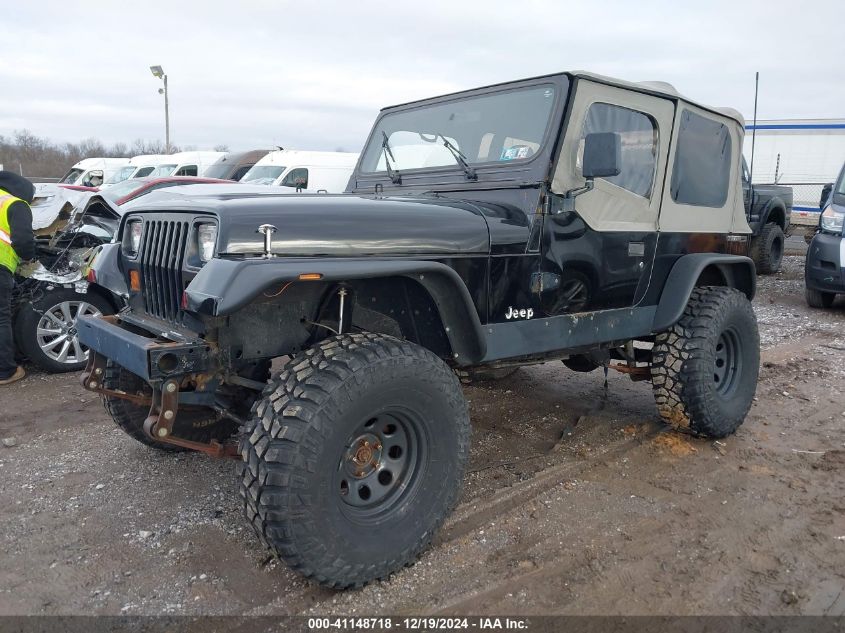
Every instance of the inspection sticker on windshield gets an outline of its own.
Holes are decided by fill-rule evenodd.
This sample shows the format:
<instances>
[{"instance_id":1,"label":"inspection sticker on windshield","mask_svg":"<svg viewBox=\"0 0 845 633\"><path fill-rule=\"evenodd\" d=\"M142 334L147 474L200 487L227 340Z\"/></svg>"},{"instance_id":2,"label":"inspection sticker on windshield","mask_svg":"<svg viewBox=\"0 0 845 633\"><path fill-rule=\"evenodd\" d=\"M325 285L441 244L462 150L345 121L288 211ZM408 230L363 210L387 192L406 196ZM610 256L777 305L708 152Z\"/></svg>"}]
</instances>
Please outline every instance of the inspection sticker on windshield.
<instances>
[{"instance_id":1,"label":"inspection sticker on windshield","mask_svg":"<svg viewBox=\"0 0 845 633\"><path fill-rule=\"evenodd\" d=\"M499 160L515 160L529 157L530 147L524 146L515 146L504 149Z\"/></svg>"}]
</instances>

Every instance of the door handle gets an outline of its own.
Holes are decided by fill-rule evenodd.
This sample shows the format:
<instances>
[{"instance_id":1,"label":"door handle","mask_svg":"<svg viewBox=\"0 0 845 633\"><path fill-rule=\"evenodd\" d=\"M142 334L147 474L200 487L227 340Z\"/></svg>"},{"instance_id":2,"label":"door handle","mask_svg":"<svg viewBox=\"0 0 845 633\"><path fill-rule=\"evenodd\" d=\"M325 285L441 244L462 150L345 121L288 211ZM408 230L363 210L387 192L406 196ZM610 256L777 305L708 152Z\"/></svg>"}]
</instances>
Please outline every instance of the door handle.
<instances>
[{"instance_id":1,"label":"door handle","mask_svg":"<svg viewBox=\"0 0 845 633\"><path fill-rule=\"evenodd\" d=\"M628 256L633 257L645 257L645 246L644 242L628 242Z\"/></svg>"}]
</instances>

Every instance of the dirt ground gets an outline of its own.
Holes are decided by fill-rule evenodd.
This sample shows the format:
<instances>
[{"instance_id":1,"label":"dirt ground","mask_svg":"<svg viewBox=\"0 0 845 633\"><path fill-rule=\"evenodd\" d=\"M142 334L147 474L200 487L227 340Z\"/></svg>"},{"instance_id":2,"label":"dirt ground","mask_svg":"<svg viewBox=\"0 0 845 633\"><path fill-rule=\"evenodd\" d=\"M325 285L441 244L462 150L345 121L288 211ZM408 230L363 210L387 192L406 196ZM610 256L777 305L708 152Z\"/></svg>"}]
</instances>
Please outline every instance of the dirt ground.
<instances>
[{"instance_id":1,"label":"dirt ground","mask_svg":"<svg viewBox=\"0 0 845 633\"><path fill-rule=\"evenodd\" d=\"M526 368L498 383L466 388L474 426L471 462L460 504L433 545L415 566L358 591L334 592L309 584L267 554L241 516L233 463L191 454L163 455L139 445L114 427L95 396L81 390L74 375L34 374L23 383L0 391L0 438L15 438L14 446L0 448L0 615L19 614L493 614L845 614L845 303L827 311L808 310L803 300L803 257L790 256L781 274L760 279L756 306L765 350L756 401L743 428L722 442L690 439L666 430L657 419L649 384L610 374L606 391L601 373L575 374L558 363Z\"/></svg>"}]
</instances>

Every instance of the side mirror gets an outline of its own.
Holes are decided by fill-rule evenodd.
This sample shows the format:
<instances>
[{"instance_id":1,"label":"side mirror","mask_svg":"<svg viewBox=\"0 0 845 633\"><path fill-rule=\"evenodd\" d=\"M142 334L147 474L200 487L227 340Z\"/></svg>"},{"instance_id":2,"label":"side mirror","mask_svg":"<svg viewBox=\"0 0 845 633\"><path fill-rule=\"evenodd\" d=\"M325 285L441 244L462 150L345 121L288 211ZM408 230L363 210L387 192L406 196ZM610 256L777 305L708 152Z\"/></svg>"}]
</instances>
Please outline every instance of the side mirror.
<instances>
[{"instance_id":1,"label":"side mirror","mask_svg":"<svg viewBox=\"0 0 845 633\"><path fill-rule=\"evenodd\" d=\"M621 171L621 138L619 134L613 132L589 133L585 139L583 158L582 176L587 179L617 176Z\"/></svg>"},{"instance_id":2,"label":"side mirror","mask_svg":"<svg viewBox=\"0 0 845 633\"><path fill-rule=\"evenodd\" d=\"M819 208L823 210L827 203L827 201L830 196L833 187L833 183L828 183L823 186L819 203Z\"/></svg>"}]
</instances>

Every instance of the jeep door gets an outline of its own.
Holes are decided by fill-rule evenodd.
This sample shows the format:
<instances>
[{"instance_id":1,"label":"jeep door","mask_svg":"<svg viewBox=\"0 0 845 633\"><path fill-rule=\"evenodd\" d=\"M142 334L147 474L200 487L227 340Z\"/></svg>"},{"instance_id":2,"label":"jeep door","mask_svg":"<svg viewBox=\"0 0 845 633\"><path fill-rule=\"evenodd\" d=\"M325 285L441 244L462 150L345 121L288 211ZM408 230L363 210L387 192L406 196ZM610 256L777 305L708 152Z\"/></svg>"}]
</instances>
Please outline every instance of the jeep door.
<instances>
[{"instance_id":1,"label":"jeep door","mask_svg":"<svg viewBox=\"0 0 845 633\"><path fill-rule=\"evenodd\" d=\"M642 299L647 288L656 248L659 212L675 110L673 100L578 77L576 82L557 162L554 166L549 211L545 218L542 243L540 303L548 316L604 309L630 307ZM575 198L575 211L562 212L562 199L567 192L584 187L587 182L580 171L585 138L590 133L615 132L621 139L621 169L619 175L594 179L594 188Z\"/></svg>"}]
</instances>

